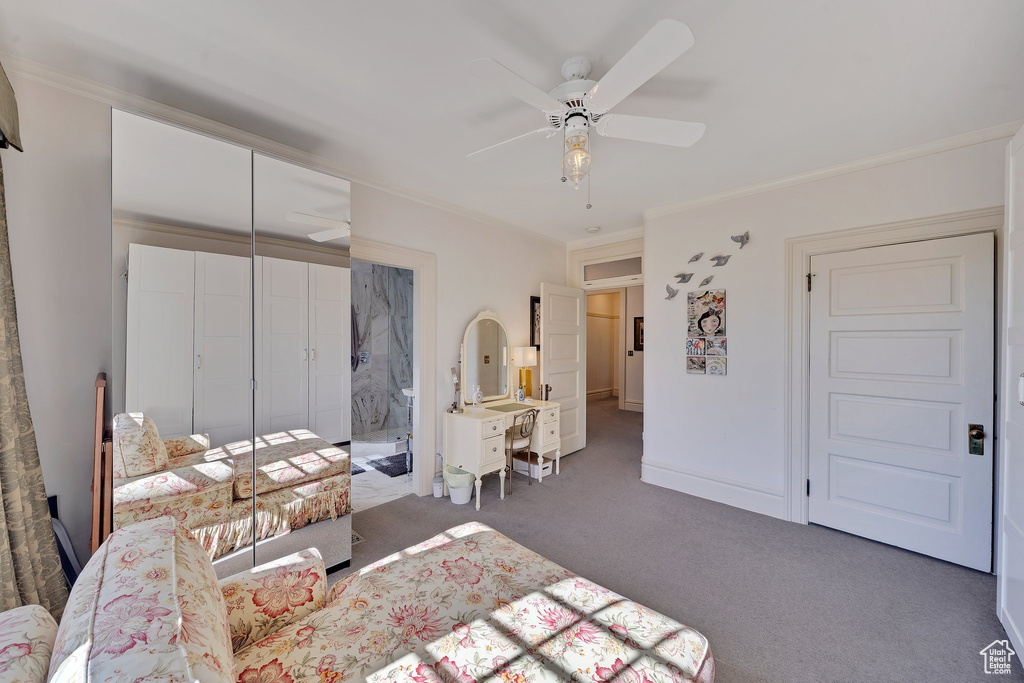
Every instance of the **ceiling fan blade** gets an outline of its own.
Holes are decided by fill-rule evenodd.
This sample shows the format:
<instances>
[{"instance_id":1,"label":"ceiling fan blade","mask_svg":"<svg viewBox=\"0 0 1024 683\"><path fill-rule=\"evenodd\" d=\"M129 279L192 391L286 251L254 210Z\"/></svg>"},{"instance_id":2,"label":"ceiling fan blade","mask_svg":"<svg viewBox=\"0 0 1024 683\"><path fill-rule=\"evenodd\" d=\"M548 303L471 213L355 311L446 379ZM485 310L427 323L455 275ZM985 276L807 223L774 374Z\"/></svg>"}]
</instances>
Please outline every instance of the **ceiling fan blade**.
<instances>
[{"instance_id":1,"label":"ceiling fan blade","mask_svg":"<svg viewBox=\"0 0 1024 683\"><path fill-rule=\"evenodd\" d=\"M557 129L547 126L520 135L481 149L466 155L468 159L477 155L503 145L537 133L547 133L547 137L549 137L555 133Z\"/></svg>"},{"instance_id":2,"label":"ceiling fan blade","mask_svg":"<svg viewBox=\"0 0 1024 683\"><path fill-rule=\"evenodd\" d=\"M286 213L286 220L289 222L325 228L338 228L349 229L350 223L349 221L311 214L293 211Z\"/></svg>"},{"instance_id":3,"label":"ceiling fan blade","mask_svg":"<svg viewBox=\"0 0 1024 683\"><path fill-rule=\"evenodd\" d=\"M555 113L567 111L566 105L527 81L517 74L493 59L484 58L471 61L468 66L470 72L482 79L505 91L509 94L537 108L546 113Z\"/></svg>"},{"instance_id":4,"label":"ceiling fan blade","mask_svg":"<svg viewBox=\"0 0 1024 683\"><path fill-rule=\"evenodd\" d=\"M348 226L344 227L333 228L325 231L309 234L308 238L316 242L324 242L349 236L350 234L350 228Z\"/></svg>"},{"instance_id":5,"label":"ceiling fan blade","mask_svg":"<svg viewBox=\"0 0 1024 683\"><path fill-rule=\"evenodd\" d=\"M598 114L605 113L687 51L695 42L692 32L685 23L671 19L662 19L608 71L592 89L588 96L590 110Z\"/></svg>"},{"instance_id":6,"label":"ceiling fan blade","mask_svg":"<svg viewBox=\"0 0 1024 683\"><path fill-rule=\"evenodd\" d=\"M648 117L609 114L602 117L595 125L597 132L603 136L682 147L692 146L703 137L706 128L705 124Z\"/></svg>"}]
</instances>

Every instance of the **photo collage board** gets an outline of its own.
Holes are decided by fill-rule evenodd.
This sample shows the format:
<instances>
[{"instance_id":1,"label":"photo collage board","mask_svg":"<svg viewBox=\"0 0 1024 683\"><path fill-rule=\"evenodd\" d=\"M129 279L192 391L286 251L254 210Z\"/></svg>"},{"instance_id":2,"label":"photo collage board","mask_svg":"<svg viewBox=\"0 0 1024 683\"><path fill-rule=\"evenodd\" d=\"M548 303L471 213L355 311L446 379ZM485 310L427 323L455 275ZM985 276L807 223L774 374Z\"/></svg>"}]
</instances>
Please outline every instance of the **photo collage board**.
<instances>
[{"instance_id":1,"label":"photo collage board","mask_svg":"<svg viewBox=\"0 0 1024 683\"><path fill-rule=\"evenodd\" d=\"M709 290L687 293L688 322L686 344L686 373L691 374L727 375L726 296L726 290Z\"/></svg>"}]
</instances>

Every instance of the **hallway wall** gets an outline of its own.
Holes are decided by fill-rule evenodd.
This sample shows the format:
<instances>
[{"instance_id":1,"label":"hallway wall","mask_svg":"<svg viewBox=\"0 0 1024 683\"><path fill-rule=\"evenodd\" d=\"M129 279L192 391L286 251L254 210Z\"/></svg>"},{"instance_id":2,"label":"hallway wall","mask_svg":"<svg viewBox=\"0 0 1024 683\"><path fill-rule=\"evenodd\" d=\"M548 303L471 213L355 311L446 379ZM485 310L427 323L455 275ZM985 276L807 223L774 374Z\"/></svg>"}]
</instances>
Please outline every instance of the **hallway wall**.
<instances>
[{"instance_id":1,"label":"hallway wall","mask_svg":"<svg viewBox=\"0 0 1024 683\"><path fill-rule=\"evenodd\" d=\"M619 338L622 321L620 317L620 296L618 292L587 294L587 383L586 392L588 398L603 398L618 395L619 364L621 353Z\"/></svg>"}]
</instances>

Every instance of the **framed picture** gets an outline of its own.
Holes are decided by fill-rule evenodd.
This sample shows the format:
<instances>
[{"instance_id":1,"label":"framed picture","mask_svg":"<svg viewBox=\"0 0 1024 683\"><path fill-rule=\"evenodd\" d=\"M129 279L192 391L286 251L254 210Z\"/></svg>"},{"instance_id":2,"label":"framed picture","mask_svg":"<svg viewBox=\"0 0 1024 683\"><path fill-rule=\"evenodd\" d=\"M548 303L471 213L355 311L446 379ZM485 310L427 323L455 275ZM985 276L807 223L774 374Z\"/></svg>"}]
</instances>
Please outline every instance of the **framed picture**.
<instances>
[{"instance_id":1,"label":"framed picture","mask_svg":"<svg viewBox=\"0 0 1024 683\"><path fill-rule=\"evenodd\" d=\"M530 296L530 315L531 321L530 344L538 350L540 349L540 297L536 296Z\"/></svg>"},{"instance_id":2,"label":"framed picture","mask_svg":"<svg viewBox=\"0 0 1024 683\"><path fill-rule=\"evenodd\" d=\"M644 351L644 318L642 317L634 317L634 342L633 351Z\"/></svg>"},{"instance_id":3,"label":"framed picture","mask_svg":"<svg viewBox=\"0 0 1024 683\"><path fill-rule=\"evenodd\" d=\"M686 356L706 356L706 341L704 338L694 337L688 337L685 344Z\"/></svg>"},{"instance_id":4,"label":"framed picture","mask_svg":"<svg viewBox=\"0 0 1024 683\"><path fill-rule=\"evenodd\" d=\"M688 304L688 336L709 338L726 336L726 290L709 290L701 292L691 292L687 294Z\"/></svg>"}]
</instances>

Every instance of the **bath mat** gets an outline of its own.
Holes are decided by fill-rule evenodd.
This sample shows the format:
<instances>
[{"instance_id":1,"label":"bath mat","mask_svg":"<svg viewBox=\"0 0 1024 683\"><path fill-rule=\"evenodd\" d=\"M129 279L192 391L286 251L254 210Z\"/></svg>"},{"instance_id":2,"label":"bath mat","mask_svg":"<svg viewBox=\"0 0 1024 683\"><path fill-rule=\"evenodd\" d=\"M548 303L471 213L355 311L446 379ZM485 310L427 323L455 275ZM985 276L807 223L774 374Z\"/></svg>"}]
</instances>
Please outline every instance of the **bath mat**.
<instances>
[{"instance_id":1,"label":"bath mat","mask_svg":"<svg viewBox=\"0 0 1024 683\"><path fill-rule=\"evenodd\" d=\"M365 472L366 470L358 465L352 462L351 467L351 475L354 476Z\"/></svg>"},{"instance_id":2,"label":"bath mat","mask_svg":"<svg viewBox=\"0 0 1024 683\"><path fill-rule=\"evenodd\" d=\"M354 545L364 540L364 538L354 530L351 533L351 545Z\"/></svg>"},{"instance_id":3,"label":"bath mat","mask_svg":"<svg viewBox=\"0 0 1024 683\"><path fill-rule=\"evenodd\" d=\"M403 453L385 457L367 460L366 463L378 471L392 478L410 473L406 465L406 454Z\"/></svg>"}]
</instances>

